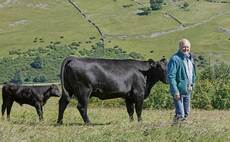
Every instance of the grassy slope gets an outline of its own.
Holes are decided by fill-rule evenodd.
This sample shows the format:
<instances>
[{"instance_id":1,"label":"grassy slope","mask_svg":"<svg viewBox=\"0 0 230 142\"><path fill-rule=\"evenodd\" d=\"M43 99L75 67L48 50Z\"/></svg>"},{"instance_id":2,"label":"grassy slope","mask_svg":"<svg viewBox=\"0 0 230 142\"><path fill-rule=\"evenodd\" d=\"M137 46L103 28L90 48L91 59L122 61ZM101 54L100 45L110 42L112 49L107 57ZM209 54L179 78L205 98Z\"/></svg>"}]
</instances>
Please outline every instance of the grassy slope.
<instances>
[{"instance_id":1,"label":"grassy slope","mask_svg":"<svg viewBox=\"0 0 230 142\"><path fill-rule=\"evenodd\" d=\"M24 49L46 45L51 41L58 40L64 42L80 41L85 43L91 35L99 38L98 34L94 28L85 21L79 13L66 1L57 0L53 1L44 1L46 0L37 1L21 0L10 6L11 7L0 8L0 15L1 19L0 28L0 55L5 57L9 50L16 49ZM177 23L169 17L165 16L163 12L167 12L175 16L185 24L188 25L199 23L208 19L218 13L222 13L230 9L230 4L214 3L209 3L204 0L197 1L189 0L189 12L177 7L181 2L174 3L170 0L166 0L167 5L163 6L162 10L153 12L148 16L136 16L137 9L144 6L139 5L133 1L129 0L118 0L115 2L112 0L100 0L93 4L91 1L79 0L73 0L79 5L83 12L101 28L106 34L115 35L125 35L142 34L161 31L167 31L178 27L178 23ZM230 61L230 51L229 46L230 44L229 35L219 30L220 27L228 29L230 28L229 13L218 17L217 17L207 22L195 27L181 31L173 32L159 37L153 38L148 37L143 39L138 38L128 39L124 39L110 38L106 39L106 47L111 47L118 45L128 51L133 51L142 53L147 58L152 58L157 59L164 55L164 56L168 57L177 50L177 41L183 37L189 38L192 43L192 48L193 52L210 56L213 61L217 59L221 60ZM48 4L47 8L31 8L31 3L35 6L42 4ZM44 39L45 43L32 43L35 37ZM9 26L21 20L27 20L24 24L18 24L14 26ZM148 0L139 1L146 6L149 6ZM91 44L82 44L81 47L84 48L90 47ZM123 8L123 6L128 4L134 5L128 8ZM64 36L64 39L60 39L60 36ZM1 0L2 4L5 0ZM153 49L154 53L150 53Z\"/></svg>"},{"instance_id":2,"label":"grassy slope","mask_svg":"<svg viewBox=\"0 0 230 142\"><path fill-rule=\"evenodd\" d=\"M205 1L187 1L190 3L189 10L190 11L186 11L177 7L180 3L171 3L168 0L168 5L163 7L161 11L154 12L149 16L136 16L135 13L136 7L141 7L140 5L136 5L130 1L121 2L121 1L114 2L112 1L100 1L103 3L98 5L93 5L88 2L81 0L77 0L79 6L83 8L88 15L102 27L102 31L114 35L121 34L128 35L145 33L161 31L166 31L173 28L176 28L178 24L174 22L171 18L165 17L162 13L167 12L177 17L183 24L189 25L202 22L207 20L212 17L218 14L222 13L226 11L230 8L230 4L214 3L209 3ZM223 61L228 62L230 58L229 54L230 52L229 46L230 44L229 35L219 30L220 27L228 28L229 22L229 13L215 18L202 24L199 26L181 31L174 32L166 35L155 38L137 39L125 39L120 40L114 39L107 39L113 41L110 43L106 43L106 47L112 47L118 45L129 51L138 51L141 53L143 53L146 58L159 58L163 56L169 57L171 54L177 50L177 43L180 38L185 37L191 40L192 44L192 50L197 53L212 57L214 56L213 61L217 59ZM128 8L122 8L122 5L131 3L135 6ZM109 4L113 6L113 10L108 10ZM104 3L106 3L106 6L102 8L98 8ZM148 3L146 1L141 3L145 4L144 5L148 6ZM102 17L110 17L103 20ZM154 53L150 53L153 49ZM98 14L92 14L94 13L100 13ZM116 28L113 28L115 24ZM169 25L166 28L165 25ZM116 12L116 15L113 13ZM166 21L162 20L165 19Z\"/></svg>"},{"instance_id":3,"label":"grassy slope","mask_svg":"<svg viewBox=\"0 0 230 142\"><path fill-rule=\"evenodd\" d=\"M191 24L200 22L225 11L229 10L230 6L229 4L218 3L212 3L205 1L200 1L188 0L189 5L188 9L190 10L188 11L181 9L177 8L172 10L169 10L171 14L175 16L184 23L187 24Z\"/></svg>"},{"instance_id":4,"label":"grassy slope","mask_svg":"<svg viewBox=\"0 0 230 142\"><path fill-rule=\"evenodd\" d=\"M170 29L176 26L177 23L175 22L171 19L167 17L163 16L163 14L159 11L154 12L149 16L139 16L135 15L138 13L137 9L143 6L141 6L136 4L136 3L129 0L120 1L120 0L115 2L111 0L101 0L96 3L98 4L91 4L91 2L90 1L86 2L83 0L76 0L81 8L85 10L83 11L88 14L90 17L96 24L97 22L102 29L103 33L104 32L107 34L117 35L122 34L129 34L127 35L138 34L148 32L166 30L166 29ZM127 4L131 4L134 5L128 8L123 8L123 5L129 5Z\"/></svg>"},{"instance_id":5,"label":"grassy slope","mask_svg":"<svg viewBox=\"0 0 230 142\"><path fill-rule=\"evenodd\" d=\"M72 7L68 2L61 0L50 1L42 0L38 1L34 0L21 0L16 2L17 3L10 7L0 8L0 15L1 19L0 26L0 55L5 56L8 51L14 49L26 49L39 46L33 42L34 38L42 39L46 42L38 44L40 46L48 45L50 41L60 41L69 43L73 41L86 41L90 36L94 36L98 37L96 30L91 26L86 23L82 18ZM36 6L40 4L49 5L45 8L34 8L27 5L32 5ZM26 24L17 24L14 26L10 26L10 25L22 20L26 20ZM64 39L60 39L60 36L64 36Z\"/></svg>"},{"instance_id":6,"label":"grassy slope","mask_svg":"<svg viewBox=\"0 0 230 142\"><path fill-rule=\"evenodd\" d=\"M221 60L224 59L229 62L229 55L230 51L229 47L230 43L229 36L223 32L219 32L218 27L219 24L214 21L209 22L209 23L202 25L189 29L172 33L162 36L158 38L147 39L137 40L116 40L115 39L114 44L118 44L122 47L128 50L133 51L141 51L139 52L144 53L145 57L149 58L153 57L154 58L159 58L164 55L164 56L169 57L172 53L176 51L178 46L177 43L180 38L185 37L191 40L192 46L192 51L207 55L207 56L211 56ZM218 18L218 20L222 21L223 19L223 24L226 17L224 17L226 16ZM151 50L155 51L153 52L155 53L150 53ZM227 15L230 16L230 14Z\"/></svg>"},{"instance_id":7,"label":"grassy slope","mask_svg":"<svg viewBox=\"0 0 230 142\"><path fill-rule=\"evenodd\" d=\"M216 141L230 141L229 133L230 133L230 111L212 111L192 110L192 114L190 119L187 124L184 124L172 127L171 125L171 121L173 114L173 110L160 110L162 111L154 110L143 110L143 124L135 122L129 124L127 112L125 107L119 108L92 107L91 105L89 108L89 116L94 126L86 126L84 125L79 113L74 105L68 107L65 112L64 119L64 124L61 126L55 126L56 122L58 106L58 98L50 98L44 108L44 122L40 123L39 124L35 109L29 106L25 105L21 108L16 102L13 106L11 116L11 122L7 122L6 120L0 119L0 136L1 142L26 141L34 141L38 142L51 141L61 142L62 141L96 141L100 142L105 141L155 141L167 142L176 141L180 142L189 141L201 141L205 142ZM72 104L76 103L74 100Z\"/></svg>"}]
</instances>

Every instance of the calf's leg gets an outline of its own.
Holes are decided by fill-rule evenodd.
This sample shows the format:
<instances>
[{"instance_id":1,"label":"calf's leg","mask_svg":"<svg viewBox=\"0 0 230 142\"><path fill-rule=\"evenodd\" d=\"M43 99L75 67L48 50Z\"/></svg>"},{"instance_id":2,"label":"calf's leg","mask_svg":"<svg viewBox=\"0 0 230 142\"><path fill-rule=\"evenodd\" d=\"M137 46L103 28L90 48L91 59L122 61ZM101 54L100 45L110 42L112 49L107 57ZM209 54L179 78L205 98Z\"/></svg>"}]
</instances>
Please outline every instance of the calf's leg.
<instances>
[{"instance_id":1,"label":"calf's leg","mask_svg":"<svg viewBox=\"0 0 230 142\"><path fill-rule=\"evenodd\" d=\"M43 116L42 105L40 103L36 103L35 106L37 113L39 117L39 121L42 121L43 120Z\"/></svg>"}]
</instances>

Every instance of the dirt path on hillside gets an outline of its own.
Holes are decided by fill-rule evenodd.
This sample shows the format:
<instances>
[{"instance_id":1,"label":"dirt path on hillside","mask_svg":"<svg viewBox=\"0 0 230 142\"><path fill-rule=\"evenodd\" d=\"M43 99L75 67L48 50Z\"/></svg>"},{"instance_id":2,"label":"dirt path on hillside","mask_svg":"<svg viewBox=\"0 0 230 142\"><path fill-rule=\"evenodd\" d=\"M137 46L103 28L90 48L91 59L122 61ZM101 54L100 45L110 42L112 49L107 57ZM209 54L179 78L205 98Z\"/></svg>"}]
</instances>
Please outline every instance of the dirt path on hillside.
<instances>
[{"instance_id":1,"label":"dirt path on hillside","mask_svg":"<svg viewBox=\"0 0 230 142\"><path fill-rule=\"evenodd\" d=\"M143 6L145 5L141 3L136 0L132 0L139 5Z\"/></svg>"},{"instance_id":2,"label":"dirt path on hillside","mask_svg":"<svg viewBox=\"0 0 230 142\"><path fill-rule=\"evenodd\" d=\"M98 32L100 36L100 40L103 42L104 42L104 38L105 38L104 34L97 24L90 19L80 8L77 4L78 3L73 2L72 0L68 0L68 2L74 6L83 17L85 20L95 28L96 28L96 29Z\"/></svg>"},{"instance_id":3,"label":"dirt path on hillside","mask_svg":"<svg viewBox=\"0 0 230 142\"><path fill-rule=\"evenodd\" d=\"M181 23L178 27L164 31L156 32L152 32L139 34L129 35L123 34L119 35L115 35L105 34L105 37L111 39L137 39L150 38L154 38L165 35L169 34L174 32L181 31L196 27L209 22L214 19L220 16L222 16L226 14L230 13L230 9L229 11L222 12L211 17L206 20L204 20L201 22L186 26L185 25Z\"/></svg>"},{"instance_id":4,"label":"dirt path on hillside","mask_svg":"<svg viewBox=\"0 0 230 142\"><path fill-rule=\"evenodd\" d=\"M168 16L174 20L179 24L178 26L172 29L167 30L158 32L152 32L136 34L131 34L133 35L127 34L121 34L117 35L113 34L108 34L104 33L98 25L94 22L84 13L82 11L78 5L74 2L72 0L68 0L82 16L88 23L95 27L95 28L98 32L100 36L102 41L104 42L104 39L139 39L150 38L154 38L158 37L172 33L179 31L181 31L196 27L206 23L220 16L222 16L226 14L230 13L230 10L223 12L217 13L219 14L214 15L211 17L198 23L192 24L187 26L183 24L179 19L172 15L168 12L162 13L164 14L167 16ZM144 5L140 3L139 2L135 0L133 1L140 5Z\"/></svg>"},{"instance_id":5,"label":"dirt path on hillside","mask_svg":"<svg viewBox=\"0 0 230 142\"><path fill-rule=\"evenodd\" d=\"M219 27L219 29L220 31L225 33L230 36L230 29L227 29L223 27Z\"/></svg>"}]
</instances>

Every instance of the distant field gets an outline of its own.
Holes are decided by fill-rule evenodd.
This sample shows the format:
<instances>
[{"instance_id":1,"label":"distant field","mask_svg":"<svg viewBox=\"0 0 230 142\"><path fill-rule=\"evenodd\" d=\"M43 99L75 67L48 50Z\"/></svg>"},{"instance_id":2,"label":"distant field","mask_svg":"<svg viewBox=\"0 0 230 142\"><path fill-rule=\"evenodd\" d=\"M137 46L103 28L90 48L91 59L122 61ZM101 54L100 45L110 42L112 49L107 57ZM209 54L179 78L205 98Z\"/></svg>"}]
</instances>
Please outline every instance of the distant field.
<instances>
[{"instance_id":1,"label":"distant field","mask_svg":"<svg viewBox=\"0 0 230 142\"><path fill-rule=\"evenodd\" d=\"M211 3L204 0L194 1L196 0L187 0L190 6L186 9L180 8L184 1L179 1L165 0L162 10L154 11L148 16L141 16L137 15L138 9L149 5L149 0L102 0L93 2L88 0L71 0L76 3L85 15L96 24L97 24L105 35L105 47L113 47L117 45L125 50L139 52L146 58L158 59L164 55L168 58L177 50L177 43L179 39L185 37L191 40L192 44L192 51L198 54L204 55L214 61L219 60L230 64L230 18L230 3L220 3L220 1ZM0 15L1 19L0 26L0 56L8 56L8 52L13 49L25 49L36 47L43 47L47 45L52 41L60 41L63 43L70 43L74 41L82 43L80 48L89 48L93 44L86 44L90 37L95 37L96 43L100 37L96 29L84 19L82 15L66 0L39 0L41 1L33 0L0 0ZM184 30L179 23L165 13L170 14L179 20L184 26ZM34 42L35 38L39 39ZM224 1L230 2L229 0ZM129 6L125 8L128 4Z\"/></svg>"},{"instance_id":2,"label":"distant field","mask_svg":"<svg viewBox=\"0 0 230 142\"><path fill-rule=\"evenodd\" d=\"M217 141L225 142L230 141L229 132L230 134L230 111L214 111L192 110L192 114L190 120L186 123L175 126L171 126L171 122L173 115L173 110L143 110L143 123L138 123L135 121L131 123L128 120L128 115L124 106L120 108L108 108L101 106L95 107L89 106L89 116L93 124L92 126L86 126L84 125L79 113L75 107L76 101L73 101L66 110L64 116L64 124L61 126L56 126L56 122L58 106L58 98L50 98L44 108L44 121L40 123L38 122L38 118L34 108L26 105L22 107L15 103L13 106L11 116L11 121L7 122L6 120L0 119L0 136L1 142L28 141L34 141L38 142L51 141L59 142L66 141L83 141L90 142L94 141L98 142L117 141L145 141L150 142L157 141L166 142L179 141L177 142L192 141L213 142Z\"/></svg>"},{"instance_id":3,"label":"distant field","mask_svg":"<svg viewBox=\"0 0 230 142\"><path fill-rule=\"evenodd\" d=\"M67 1L59 0L38 0L12 0L12 2L0 9L0 15L1 19L0 26L0 55L5 57L9 50L16 49L26 49L34 47L40 47L48 45L52 41L60 41L64 43L70 43L73 41L79 41L84 42L88 40L92 36L98 37L96 30L91 26L85 23L85 22L81 17L72 7ZM33 42L35 38L41 39L45 42L40 42L40 40L35 43ZM3 4L5 0L1 0L0 3ZM60 39L61 35L65 38ZM84 45L85 47L90 46L88 45Z\"/></svg>"},{"instance_id":4,"label":"distant field","mask_svg":"<svg viewBox=\"0 0 230 142\"><path fill-rule=\"evenodd\" d=\"M89 1L79 0L73 0L75 1L79 4L79 8L80 6L88 16L100 26L103 32L110 35L116 35L127 34L125 35L139 34L149 32L155 32L169 29L173 28L177 26L177 23L170 18L164 16L164 14L160 11L153 12L150 16L139 16L137 15L138 11L138 8L144 7L140 5L139 5L132 1L128 0L119 0L115 1L111 0L101 0L96 3L98 4L93 4ZM122 7L125 5L133 5L127 8Z\"/></svg>"},{"instance_id":5,"label":"distant field","mask_svg":"<svg viewBox=\"0 0 230 142\"><path fill-rule=\"evenodd\" d=\"M229 35L226 34L222 32L217 28L219 24L214 21L211 21L206 24L200 25L196 27L188 29L167 34L157 38L141 39L138 40L136 39L119 40L117 39L112 42L113 43L108 43L108 46L119 45L125 49L129 51L135 51L137 50L144 54L145 57L150 58L154 58L158 59L163 56L164 56L168 57L178 49L178 40L182 37L186 37L191 40L192 46L192 52L198 53L206 56L206 58L211 58L212 61L215 61L217 59L229 63L230 59L230 44ZM227 17L220 17L216 20L220 20L219 21L227 24L227 20L225 18ZM149 52L153 50L154 51L153 53ZM227 15L230 16L230 14Z\"/></svg>"}]
</instances>

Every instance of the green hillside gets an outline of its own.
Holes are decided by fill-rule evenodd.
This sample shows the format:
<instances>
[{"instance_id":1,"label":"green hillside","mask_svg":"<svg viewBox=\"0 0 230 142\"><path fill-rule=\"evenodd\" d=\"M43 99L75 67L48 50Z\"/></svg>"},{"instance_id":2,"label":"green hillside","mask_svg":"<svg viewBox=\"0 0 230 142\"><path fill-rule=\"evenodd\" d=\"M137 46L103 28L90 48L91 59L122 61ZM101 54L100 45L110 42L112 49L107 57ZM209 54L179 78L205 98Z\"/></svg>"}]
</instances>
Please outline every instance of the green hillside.
<instances>
[{"instance_id":1,"label":"green hillside","mask_svg":"<svg viewBox=\"0 0 230 142\"><path fill-rule=\"evenodd\" d=\"M202 56L212 64L220 62L230 63L230 0L217 0L209 2L213 0L164 0L161 10L151 11L150 15L141 15L141 8L150 7L149 0L99 0L97 1L83 0L0 0L0 56L6 58L0 58L0 66L2 75L0 81L12 78L16 71L20 71L26 76L30 75L35 76L38 72L48 74L48 80L57 80L59 68L60 64L64 57L73 54L77 56L87 56L111 58L124 58L145 59L152 58L157 60L163 56L168 58L178 49L178 40L185 37L192 41L192 51L198 56ZM42 70L33 69L29 64L40 55L46 64ZM100 49L94 49L103 38L103 47L107 48L106 55L101 56ZM38 47L45 48L44 52ZM186 2L188 7L183 7Z\"/></svg>"},{"instance_id":2,"label":"green hillside","mask_svg":"<svg viewBox=\"0 0 230 142\"><path fill-rule=\"evenodd\" d=\"M69 43L73 41L85 41L91 36L98 36L97 32L95 31L93 27L85 23L84 19L80 15L76 13L75 9L66 1L60 0L10 0L12 1L6 4L6 0L0 0L0 15L1 19L0 26L0 56L7 56L8 52L13 49L26 49L40 46L42 47L46 45L50 42L55 40L59 40L65 43ZM41 39L43 41L33 42L35 38ZM60 39L61 35L65 38Z\"/></svg>"}]
</instances>

